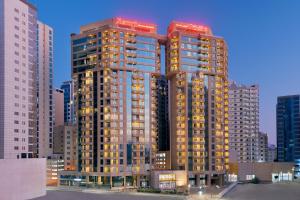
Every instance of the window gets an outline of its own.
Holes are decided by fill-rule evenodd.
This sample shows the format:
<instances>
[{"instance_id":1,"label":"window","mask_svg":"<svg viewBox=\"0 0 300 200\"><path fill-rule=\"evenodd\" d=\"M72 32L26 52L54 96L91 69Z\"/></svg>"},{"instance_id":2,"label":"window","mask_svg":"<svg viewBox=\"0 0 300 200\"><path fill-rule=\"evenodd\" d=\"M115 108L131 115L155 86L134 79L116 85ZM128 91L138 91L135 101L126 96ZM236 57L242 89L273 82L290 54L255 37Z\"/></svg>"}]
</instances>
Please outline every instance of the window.
<instances>
[{"instance_id":1,"label":"window","mask_svg":"<svg viewBox=\"0 0 300 200\"><path fill-rule=\"evenodd\" d=\"M87 42L87 38L81 38L79 39L73 40L72 44L73 42L73 45L83 44L81 43L86 43Z\"/></svg>"},{"instance_id":2,"label":"window","mask_svg":"<svg viewBox=\"0 0 300 200\"><path fill-rule=\"evenodd\" d=\"M251 180L255 178L255 175L246 175L246 180Z\"/></svg>"}]
</instances>

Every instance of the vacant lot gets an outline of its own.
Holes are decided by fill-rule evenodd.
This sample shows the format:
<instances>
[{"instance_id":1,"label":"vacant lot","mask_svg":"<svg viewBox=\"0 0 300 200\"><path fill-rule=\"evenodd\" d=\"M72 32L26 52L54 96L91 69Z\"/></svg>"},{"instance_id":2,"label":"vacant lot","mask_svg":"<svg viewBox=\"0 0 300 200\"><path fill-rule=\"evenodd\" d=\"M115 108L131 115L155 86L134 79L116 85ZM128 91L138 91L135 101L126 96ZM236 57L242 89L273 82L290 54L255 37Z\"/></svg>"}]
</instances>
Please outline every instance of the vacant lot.
<instances>
[{"instance_id":1,"label":"vacant lot","mask_svg":"<svg viewBox=\"0 0 300 200\"><path fill-rule=\"evenodd\" d=\"M298 183L287 183L283 184L279 183L281 184L256 184L258 185L251 184L239 185L226 195L223 199L226 200L300 200L300 184Z\"/></svg>"}]
</instances>

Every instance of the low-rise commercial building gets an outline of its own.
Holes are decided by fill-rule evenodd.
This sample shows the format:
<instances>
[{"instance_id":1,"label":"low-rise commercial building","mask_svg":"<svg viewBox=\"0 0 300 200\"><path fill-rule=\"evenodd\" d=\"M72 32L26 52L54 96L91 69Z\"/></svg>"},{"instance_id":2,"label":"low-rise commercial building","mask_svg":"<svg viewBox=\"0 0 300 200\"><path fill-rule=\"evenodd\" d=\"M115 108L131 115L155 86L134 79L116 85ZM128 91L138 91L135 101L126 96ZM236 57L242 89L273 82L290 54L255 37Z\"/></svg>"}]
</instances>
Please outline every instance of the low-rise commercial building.
<instances>
[{"instance_id":1,"label":"low-rise commercial building","mask_svg":"<svg viewBox=\"0 0 300 200\"><path fill-rule=\"evenodd\" d=\"M294 177L295 163L289 162L291 163L283 162L258 162L256 163L250 162L246 163L231 164L230 167L229 174L232 179L233 175L237 176L237 180L242 181L250 181L256 177L259 181L264 182L273 182L290 181L294 181Z\"/></svg>"},{"instance_id":2,"label":"low-rise commercial building","mask_svg":"<svg viewBox=\"0 0 300 200\"><path fill-rule=\"evenodd\" d=\"M64 164L63 155L52 155L54 156L50 159L47 159L47 185L50 186L54 186L58 185L58 181L59 173L60 172L64 170Z\"/></svg>"}]
</instances>

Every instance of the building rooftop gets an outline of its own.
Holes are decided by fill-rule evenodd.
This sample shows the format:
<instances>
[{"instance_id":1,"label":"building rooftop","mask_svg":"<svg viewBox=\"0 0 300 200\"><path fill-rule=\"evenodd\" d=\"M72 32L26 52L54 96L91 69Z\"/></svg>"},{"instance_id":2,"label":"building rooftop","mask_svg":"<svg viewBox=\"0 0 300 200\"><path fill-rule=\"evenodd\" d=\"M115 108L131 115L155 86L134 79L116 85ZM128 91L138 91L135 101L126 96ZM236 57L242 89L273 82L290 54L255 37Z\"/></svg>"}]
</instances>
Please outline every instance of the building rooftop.
<instances>
[{"instance_id":1,"label":"building rooftop","mask_svg":"<svg viewBox=\"0 0 300 200\"><path fill-rule=\"evenodd\" d=\"M259 87L259 85L255 84L250 85L238 84L236 82L232 81L233 82L230 82L229 88L232 89L247 89L251 88L258 89Z\"/></svg>"},{"instance_id":2,"label":"building rooftop","mask_svg":"<svg viewBox=\"0 0 300 200\"><path fill-rule=\"evenodd\" d=\"M289 98L298 97L299 99L300 95L298 94L294 94L296 95L288 95L282 96L278 96L277 99L282 98L280 99L285 98Z\"/></svg>"},{"instance_id":3,"label":"building rooftop","mask_svg":"<svg viewBox=\"0 0 300 200\"><path fill-rule=\"evenodd\" d=\"M172 21L168 28L168 33L170 33L174 31L179 31L189 33L194 33L208 35L212 35L212 29L211 31L210 27L203 25L189 23L174 21Z\"/></svg>"},{"instance_id":4,"label":"building rooftop","mask_svg":"<svg viewBox=\"0 0 300 200\"><path fill-rule=\"evenodd\" d=\"M37 9L34 5L30 3L26 0L19 0L29 6L31 8L35 10L37 10Z\"/></svg>"},{"instance_id":5,"label":"building rooftop","mask_svg":"<svg viewBox=\"0 0 300 200\"><path fill-rule=\"evenodd\" d=\"M149 33L156 33L157 31L157 25L155 24L142 22L134 20L125 19L120 17L116 17L114 18L113 18L96 22L85 25L80 27L80 33L88 32L89 31L96 30L104 26L112 26L112 27L125 29L142 32Z\"/></svg>"}]
</instances>

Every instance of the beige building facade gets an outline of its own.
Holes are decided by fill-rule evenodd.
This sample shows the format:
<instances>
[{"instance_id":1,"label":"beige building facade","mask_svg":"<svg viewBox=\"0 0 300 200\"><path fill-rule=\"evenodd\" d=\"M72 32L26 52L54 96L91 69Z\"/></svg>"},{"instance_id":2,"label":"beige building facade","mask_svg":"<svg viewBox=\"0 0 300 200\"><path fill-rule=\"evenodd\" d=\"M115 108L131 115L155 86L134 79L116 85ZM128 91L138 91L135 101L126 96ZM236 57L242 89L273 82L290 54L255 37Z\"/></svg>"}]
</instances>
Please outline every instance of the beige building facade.
<instances>
[{"instance_id":1,"label":"beige building facade","mask_svg":"<svg viewBox=\"0 0 300 200\"><path fill-rule=\"evenodd\" d=\"M259 144L259 89L258 85L240 85L232 82L229 87L229 140L230 158L230 162L256 162L260 159L259 154L260 149Z\"/></svg>"},{"instance_id":2,"label":"beige building facade","mask_svg":"<svg viewBox=\"0 0 300 200\"><path fill-rule=\"evenodd\" d=\"M77 149L78 145L77 136L77 130L75 125L70 124L66 124L64 127L64 169L67 170L73 171L77 170L78 159L77 156Z\"/></svg>"},{"instance_id":3,"label":"beige building facade","mask_svg":"<svg viewBox=\"0 0 300 200\"><path fill-rule=\"evenodd\" d=\"M54 121L54 126L60 126L64 125L64 95L63 90L59 89L55 89L54 92L54 104L55 108Z\"/></svg>"}]
</instances>

